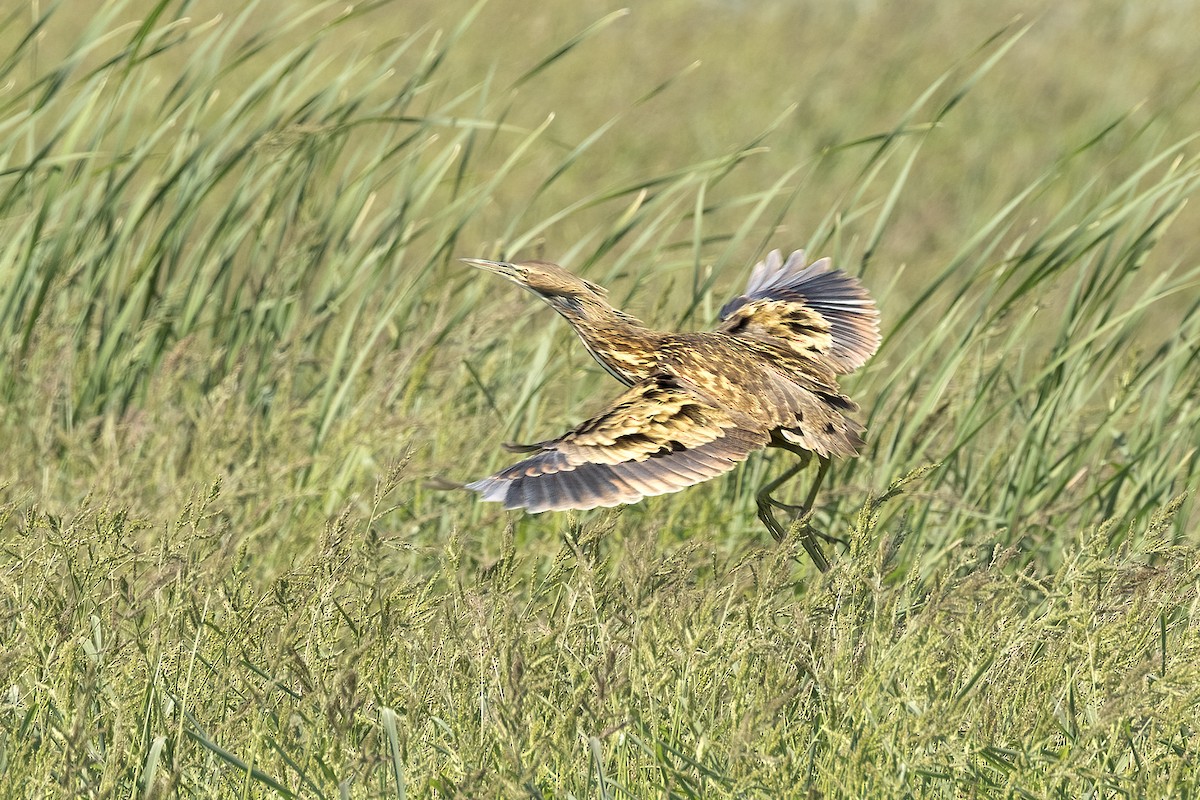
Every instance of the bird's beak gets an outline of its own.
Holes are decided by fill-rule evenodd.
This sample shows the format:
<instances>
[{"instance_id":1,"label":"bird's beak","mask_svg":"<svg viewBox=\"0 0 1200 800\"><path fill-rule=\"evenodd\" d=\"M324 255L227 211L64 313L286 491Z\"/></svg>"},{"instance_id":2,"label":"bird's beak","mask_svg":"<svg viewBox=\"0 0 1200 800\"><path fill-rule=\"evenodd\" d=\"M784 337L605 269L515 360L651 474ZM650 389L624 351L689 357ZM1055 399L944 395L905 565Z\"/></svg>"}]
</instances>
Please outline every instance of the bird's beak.
<instances>
[{"instance_id":1,"label":"bird's beak","mask_svg":"<svg viewBox=\"0 0 1200 800\"><path fill-rule=\"evenodd\" d=\"M514 267L511 263L469 258L462 258L460 261L482 270L502 276L511 280L516 280L516 272Z\"/></svg>"}]
</instances>

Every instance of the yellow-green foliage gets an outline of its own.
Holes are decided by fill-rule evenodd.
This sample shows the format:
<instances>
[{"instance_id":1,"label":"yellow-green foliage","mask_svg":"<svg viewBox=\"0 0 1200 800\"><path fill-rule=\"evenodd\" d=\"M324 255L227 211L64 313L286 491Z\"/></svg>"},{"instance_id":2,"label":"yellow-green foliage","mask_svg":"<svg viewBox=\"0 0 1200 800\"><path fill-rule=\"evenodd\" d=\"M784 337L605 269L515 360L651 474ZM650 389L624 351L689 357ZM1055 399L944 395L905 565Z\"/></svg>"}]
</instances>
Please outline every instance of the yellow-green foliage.
<instances>
[{"instance_id":1,"label":"yellow-green foliage","mask_svg":"<svg viewBox=\"0 0 1200 800\"><path fill-rule=\"evenodd\" d=\"M1200 657L1195 487L1200 476L1200 276L1191 199L1200 185L1194 36L1195 2L995 4L669 1L627 10L603 4L445 3L128 2L99 3L91 15L29 3L0 19L0 739L0 796L595 797L1191 797L1197 793ZM553 436L616 390L550 311L454 261L458 256L544 255L610 286L615 300L652 324L703 327L768 247L805 247L860 275L880 300L886 339L877 357L847 382L870 432L862 458L837 464L814 518L848 540L827 577L765 535L754 516L753 490L783 462L760 456L722 480L623 509L527 517L427 487L429 477L478 478L505 462L498 442Z\"/></svg>"}]
</instances>

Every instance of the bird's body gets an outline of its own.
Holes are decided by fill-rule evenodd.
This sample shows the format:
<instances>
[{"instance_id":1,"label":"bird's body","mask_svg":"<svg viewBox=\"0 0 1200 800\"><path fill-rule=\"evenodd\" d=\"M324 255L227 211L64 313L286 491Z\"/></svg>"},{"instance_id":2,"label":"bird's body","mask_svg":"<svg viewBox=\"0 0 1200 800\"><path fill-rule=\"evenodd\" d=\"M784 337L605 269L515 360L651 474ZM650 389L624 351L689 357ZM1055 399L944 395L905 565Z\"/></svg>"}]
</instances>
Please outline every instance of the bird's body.
<instances>
[{"instance_id":1,"label":"bird's body","mask_svg":"<svg viewBox=\"0 0 1200 800\"><path fill-rule=\"evenodd\" d=\"M723 307L717 330L697 332L658 332L609 305L601 288L548 262L505 263L467 259L470 264L501 275L538 294L570 322L590 353L609 373L628 388L601 413L556 439L508 448L533 455L491 477L467 485L487 499L532 512L611 506L678 490L729 471L753 452L765 446L781 447L802 456L802 462L759 493L759 516L777 539L785 535L770 508L795 508L771 499L770 492L804 466L810 452L819 455L822 466L806 507L810 505L830 457L857 455L863 427L846 415L858 407L838 389L837 377L862 365L879 346L878 315L873 301L855 278L829 268L828 258L806 266L802 251L783 261L777 250L756 266L746 292ZM829 567L816 541L806 537L803 544L820 568Z\"/></svg>"}]
</instances>

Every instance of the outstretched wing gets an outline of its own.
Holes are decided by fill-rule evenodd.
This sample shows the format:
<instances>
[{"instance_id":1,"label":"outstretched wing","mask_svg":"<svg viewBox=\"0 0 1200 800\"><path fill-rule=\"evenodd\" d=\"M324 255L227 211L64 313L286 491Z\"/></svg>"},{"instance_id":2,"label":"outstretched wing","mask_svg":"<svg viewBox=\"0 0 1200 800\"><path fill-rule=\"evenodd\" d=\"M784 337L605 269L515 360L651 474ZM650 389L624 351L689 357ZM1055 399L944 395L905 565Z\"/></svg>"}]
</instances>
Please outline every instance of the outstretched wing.
<instances>
[{"instance_id":1,"label":"outstretched wing","mask_svg":"<svg viewBox=\"0 0 1200 800\"><path fill-rule=\"evenodd\" d=\"M531 514L550 510L583 509L637 502L644 497L673 492L723 474L768 442L769 432L738 426L727 412L707 403L674 384L668 376L657 375L632 385L605 411L558 438L530 446L536 454L492 476L466 485L487 500L502 502L508 509L526 508Z\"/></svg>"},{"instance_id":2,"label":"outstretched wing","mask_svg":"<svg viewBox=\"0 0 1200 800\"><path fill-rule=\"evenodd\" d=\"M733 335L775 342L823 361L837 374L846 374L861 366L878 349L880 338L878 329L879 315L873 300L857 279L841 271L832 269L827 257L806 266L804 251L796 251L784 262L777 249L754 267L745 293L726 304L721 311L722 324L719 329Z\"/></svg>"}]
</instances>

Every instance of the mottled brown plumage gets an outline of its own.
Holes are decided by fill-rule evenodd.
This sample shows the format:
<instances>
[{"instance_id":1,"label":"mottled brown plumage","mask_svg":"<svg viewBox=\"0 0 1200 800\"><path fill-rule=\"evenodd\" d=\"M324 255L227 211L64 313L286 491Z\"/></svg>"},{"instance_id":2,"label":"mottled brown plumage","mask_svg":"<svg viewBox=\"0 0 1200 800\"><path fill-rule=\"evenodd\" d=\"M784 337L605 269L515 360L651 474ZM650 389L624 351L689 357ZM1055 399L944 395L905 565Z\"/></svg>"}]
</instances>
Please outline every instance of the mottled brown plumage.
<instances>
[{"instance_id":1,"label":"mottled brown plumage","mask_svg":"<svg viewBox=\"0 0 1200 800\"><path fill-rule=\"evenodd\" d=\"M487 499L534 513L550 510L583 509L637 502L643 497L673 492L725 473L763 446L780 447L801 456L801 461L758 492L759 517L777 540L787 532L774 516L773 507L799 512L809 509L832 456L854 456L862 444L862 427L847 415L858 407L838 389L837 377L861 366L879 347L878 313L871 297L855 278L830 268L829 258L806 266L803 252L795 252L785 262L776 250L753 269L746 291L721 309L721 324L713 331L673 333L653 330L608 304L604 289L553 264L537 261L512 263L465 259L466 263L500 275L534 292L568 320L591 354L614 377L629 388L602 412L556 439L508 448L532 455L490 477L466 485ZM807 464L813 452L821 463L806 503L797 507L774 500L770 494ZM801 542L822 571L829 565L810 527Z\"/></svg>"}]
</instances>

